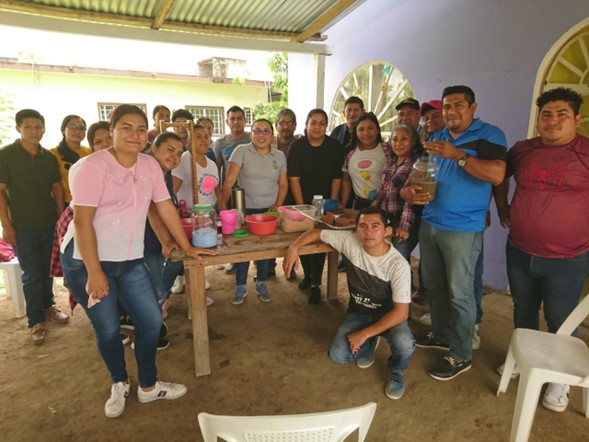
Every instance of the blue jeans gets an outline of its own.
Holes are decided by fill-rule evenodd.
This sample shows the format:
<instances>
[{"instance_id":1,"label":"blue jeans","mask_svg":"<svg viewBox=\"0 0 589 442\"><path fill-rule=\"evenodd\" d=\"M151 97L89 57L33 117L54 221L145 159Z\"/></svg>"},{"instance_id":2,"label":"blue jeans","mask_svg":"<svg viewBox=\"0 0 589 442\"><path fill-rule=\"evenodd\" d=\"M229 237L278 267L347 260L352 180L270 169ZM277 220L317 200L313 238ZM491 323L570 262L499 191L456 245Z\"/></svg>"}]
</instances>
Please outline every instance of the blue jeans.
<instances>
[{"instance_id":1,"label":"blue jeans","mask_svg":"<svg viewBox=\"0 0 589 442\"><path fill-rule=\"evenodd\" d=\"M514 327L519 328L539 329L539 309L544 303L544 314L548 327L548 332L555 333L578 303L589 266L589 251L571 258L544 258L530 255L508 243L506 253L508 277L514 308Z\"/></svg>"},{"instance_id":2,"label":"blue jeans","mask_svg":"<svg viewBox=\"0 0 589 442\"><path fill-rule=\"evenodd\" d=\"M428 291L432 324L432 330L436 339L449 344L451 356L458 360L466 361L471 359L472 345L472 340L476 318L476 303L474 293L474 275L476 262L480 254L483 238L483 232L458 232L442 230L434 228L422 219L419 234L419 240L423 263L422 269L425 286Z\"/></svg>"},{"instance_id":3,"label":"blue jeans","mask_svg":"<svg viewBox=\"0 0 589 442\"><path fill-rule=\"evenodd\" d=\"M72 257L73 240L61 256L64 277L68 287L85 311L95 331L98 350L110 374L113 383L128 380L124 355L124 349L120 337L120 327L119 304L132 318L135 328L135 357L137 362L139 383L141 387L154 386L157 379L157 371L155 363L157 347L162 320L161 311L143 259L119 262L102 261L101 266L109 282L109 294L92 308L88 308L88 295L85 290L88 274L83 261Z\"/></svg>"},{"instance_id":4,"label":"blue jeans","mask_svg":"<svg viewBox=\"0 0 589 442\"><path fill-rule=\"evenodd\" d=\"M483 278L482 280L484 269L484 240L481 244L481 250L476 262L474 276L474 293L476 304L476 324L480 324L482 322L483 312L482 306L483 292Z\"/></svg>"},{"instance_id":5,"label":"blue jeans","mask_svg":"<svg viewBox=\"0 0 589 442\"><path fill-rule=\"evenodd\" d=\"M146 253L144 256L144 261L149 271L149 277L155 291L158 302L161 306L167 297L168 293L165 288L163 283L162 274L164 266L164 256L160 253Z\"/></svg>"},{"instance_id":6,"label":"blue jeans","mask_svg":"<svg viewBox=\"0 0 589 442\"><path fill-rule=\"evenodd\" d=\"M330 346L329 352L329 356L332 361L337 364L344 364L352 362L359 358L368 356L374 351L374 347L376 343L376 337L367 340L360 348L356 354L352 354L349 348L348 335L370 326L377 322L382 318L383 314L371 314L349 313L339 328ZM391 354L387 362L387 366L390 371L402 372L407 368L409 360L415 349L415 340L408 325L407 321L404 322L383 332L380 336L384 336L388 342L391 350Z\"/></svg>"},{"instance_id":7,"label":"blue jeans","mask_svg":"<svg viewBox=\"0 0 589 442\"><path fill-rule=\"evenodd\" d=\"M404 258L410 263L411 254L413 250L414 250L418 243L418 236L419 228L421 220L421 209L415 210L415 218L409 230L409 236L405 241L400 241L398 237L393 237L392 243L394 248L399 251ZM399 220L390 219L391 224L394 229L397 229L399 226Z\"/></svg>"},{"instance_id":8,"label":"blue jeans","mask_svg":"<svg viewBox=\"0 0 589 442\"><path fill-rule=\"evenodd\" d=\"M13 248L18 259L22 272L23 289L26 302L26 310L29 328L38 323L46 322L45 310L55 304L52 290L53 280L49 275L54 232L54 226L36 228L22 228L16 229L17 239L16 244Z\"/></svg>"},{"instance_id":9,"label":"blue jeans","mask_svg":"<svg viewBox=\"0 0 589 442\"><path fill-rule=\"evenodd\" d=\"M236 285L246 285L247 281L247 276L250 263L249 261L247 262L241 262L235 264L236 274ZM274 261L274 268L276 265L274 258L273 260L262 260L256 261L257 269L257 282L264 282L267 280L267 276L269 268L270 261ZM246 209L246 215L259 214L263 213L267 211L267 209Z\"/></svg>"}]
</instances>

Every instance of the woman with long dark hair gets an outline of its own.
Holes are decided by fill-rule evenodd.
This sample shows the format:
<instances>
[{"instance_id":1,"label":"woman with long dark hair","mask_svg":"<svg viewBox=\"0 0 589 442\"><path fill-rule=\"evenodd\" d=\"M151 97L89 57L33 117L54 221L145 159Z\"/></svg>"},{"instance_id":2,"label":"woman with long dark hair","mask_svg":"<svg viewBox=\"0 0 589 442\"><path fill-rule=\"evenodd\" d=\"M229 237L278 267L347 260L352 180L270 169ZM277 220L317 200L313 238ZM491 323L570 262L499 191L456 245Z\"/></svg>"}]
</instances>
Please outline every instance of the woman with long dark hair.
<instances>
[{"instance_id":1,"label":"woman with long dark hair","mask_svg":"<svg viewBox=\"0 0 589 442\"><path fill-rule=\"evenodd\" d=\"M69 169L81 158L91 154L93 152L91 148L83 146L81 144L86 135L86 122L80 116L71 114L65 117L62 122L61 127L61 131L63 138L57 147L50 149L57 159L61 180L62 187L64 191L64 199L66 206L71 202L72 197L69 185L68 176Z\"/></svg>"},{"instance_id":2,"label":"woman with long dark hair","mask_svg":"<svg viewBox=\"0 0 589 442\"><path fill-rule=\"evenodd\" d=\"M161 399L175 399L184 395L188 389L183 385L158 381L155 357L162 320L161 310L143 258L145 225L150 201L154 202L158 213L173 237L188 256L198 258L200 254L215 254L211 251L193 248L186 238L177 210L171 201L160 166L154 158L140 153L146 145L148 120L145 114L138 106L125 104L117 107L110 116L110 128L113 138L113 146L90 155L72 167L70 177L73 199L74 219L62 241L62 266L66 283L90 319L95 332L98 349L112 379L111 395L105 405L105 416L116 417L123 413L130 388L120 336L119 304L131 317L135 327L135 356L138 368L138 400L143 403Z\"/></svg>"},{"instance_id":3,"label":"woman with long dark hair","mask_svg":"<svg viewBox=\"0 0 589 442\"><path fill-rule=\"evenodd\" d=\"M341 186L343 155L343 149L338 140L326 135L326 128L329 120L325 111L317 108L310 111L307 117L305 125L305 136L293 142L290 148L287 160L287 171L290 191L296 205L311 204L313 199L314 195L322 195L324 199L338 199ZM319 304L321 297L320 287L326 254L321 253L319 254L305 255L300 257L304 272L304 279L299 283L299 288L304 290L310 287L309 304Z\"/></svg>"},{"instance_id":4,"label":"woman with long dark hair","mask_svg":"<svg viewBox=\"0 0 589 442\"><path fill-rule=\"evenodd\" d=\"M349 197L353 196L351 207L357 211L369 206L380 190L382 171L390 156L390 146L382 141L380 126L378 119L371 111L360 116L353 126L350 144L352 149L346 156L344 160L342 186L342 196L339 209L347 208Z\"/></svg>"}]
</instances>

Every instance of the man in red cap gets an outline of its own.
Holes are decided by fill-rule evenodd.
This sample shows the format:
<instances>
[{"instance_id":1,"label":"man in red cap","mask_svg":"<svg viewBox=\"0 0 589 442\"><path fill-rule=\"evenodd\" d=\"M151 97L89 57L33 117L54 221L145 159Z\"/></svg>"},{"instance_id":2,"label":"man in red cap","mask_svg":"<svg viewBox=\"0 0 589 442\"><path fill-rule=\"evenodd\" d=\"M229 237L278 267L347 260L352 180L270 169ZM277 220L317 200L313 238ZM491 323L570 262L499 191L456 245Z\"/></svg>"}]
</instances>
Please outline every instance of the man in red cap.
<instances>
[{"instance_id":1,"label":"man in red cap","mask_svg":"<svg viewBox=\"0 0 589 442\"><path fill-rule=\"evenodd\" d=\"M423 127L428 137L429 136L438 131L443 129L445 126L442 113L442 100L431 100L421 104L419 111Z\"/></svg>"}]
</instances>

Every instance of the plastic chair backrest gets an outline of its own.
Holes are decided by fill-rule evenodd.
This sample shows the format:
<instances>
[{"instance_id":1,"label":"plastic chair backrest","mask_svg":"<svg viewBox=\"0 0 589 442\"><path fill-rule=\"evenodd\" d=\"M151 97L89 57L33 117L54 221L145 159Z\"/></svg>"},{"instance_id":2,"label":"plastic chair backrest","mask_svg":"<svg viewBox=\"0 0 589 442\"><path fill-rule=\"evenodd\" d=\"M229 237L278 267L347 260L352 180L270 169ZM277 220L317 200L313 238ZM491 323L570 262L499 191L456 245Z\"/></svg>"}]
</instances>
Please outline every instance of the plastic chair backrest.
<instances>
[{"instance_id":1,"label":"plastic chair backrest","mask_svg":"<svg viewBox=\"0 0 589 442\"><path fill-rule=\"evenodd\" d=\"M568 335L570 336L574 331L589 314L589 293L584 298L578 305L569 315L559 328L556 334Z\"/></svg>"},{"instance_id":2,"label":"plastic chair backrest","mask_svg":"<svg viewBox=\"0 0 589 442\"><path fill-rule=\"evenodd\" d=\"M335 411L293 415L263 416L226 416L214 415L203 412L199 413L198 418L204 442L217 442L217 436L229 442L302 442L308 441L317 442L340 442L357 429L359 430L359 442L364 441L376 409L376 403L371 402L362 406L353 408Z\"/></svg>"}]
</instances>

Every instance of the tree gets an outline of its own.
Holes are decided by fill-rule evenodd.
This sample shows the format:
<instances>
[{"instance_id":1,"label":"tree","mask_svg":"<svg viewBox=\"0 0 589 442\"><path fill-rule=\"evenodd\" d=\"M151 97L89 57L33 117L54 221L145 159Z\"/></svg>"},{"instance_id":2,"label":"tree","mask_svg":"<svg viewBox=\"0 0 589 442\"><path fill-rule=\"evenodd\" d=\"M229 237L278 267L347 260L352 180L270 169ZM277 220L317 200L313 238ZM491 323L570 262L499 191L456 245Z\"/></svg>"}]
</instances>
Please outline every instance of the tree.
<instances>
[{"instance_id":1,"label":"tree","mask_svg":"<svg viewBox=\"0 0 589 442\"><path fill-rule=\"evenodd\" d=\"M252 111L255 119L265 118L274 123L277 115L280 110L288 106L288 56L286 52L274 53L268 61L268 67L273 73L273 82L272 89L269 94L271 101L266 103L258 103L253 107ZM272 101L272 91L274 90L278 91L279 98L278 101Z\"/></svg>"}]
</instances>

